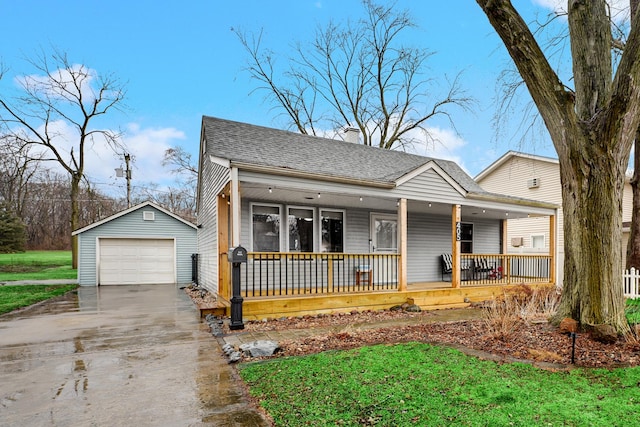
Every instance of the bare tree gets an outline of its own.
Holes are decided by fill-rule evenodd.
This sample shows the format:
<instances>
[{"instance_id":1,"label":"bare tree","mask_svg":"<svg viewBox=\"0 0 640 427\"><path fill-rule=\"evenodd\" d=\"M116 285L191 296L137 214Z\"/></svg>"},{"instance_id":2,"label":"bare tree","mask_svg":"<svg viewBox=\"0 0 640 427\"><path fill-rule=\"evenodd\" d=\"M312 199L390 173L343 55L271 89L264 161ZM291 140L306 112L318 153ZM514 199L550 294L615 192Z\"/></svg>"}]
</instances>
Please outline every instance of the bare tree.
<instances>
[{"instance_id":1,"label":"bare tree","mask_svg":"<svg viewBox=\"0 0 640 427\"><path fill-rule=\"evenodd\" d=\"M308 44L297 43L294 48L294 56L288 60L292 68L279 75L276 70L276 54L262 47L262 33L256 36L232 29L249 55L248 71L261 85L277 108L283 110L293 127L303 134L320 134L330 129L336 131L346 127L359 128L364 145L376 145L386 149L400 148L418 141L431 140L426 122L439 115L451 120L450 107L468 108L472 101L460 87L459 74L450 82L444 94L436 95L430 93L432 80L424 76L427 60L433 53L421 48L403 45L401 41L403 34L415 26L407 11L398 11L396 4L376 5L372 0L364 0L365 17L356 22L343 25L331 23L324 28L318 28L313 41Z\"/></svg>"},{"instance_id":2,"label":"bare tree","mask_svg":"<svg viewBox=\"0 0 640 427\"><path fill-rule=\"evenodd\" d=\"M572 317L585 326L600 324L612 325L619 333L628 331L624 310L624 301L620 284L621 264L622 197L626 170L632 145L640 122L640 51L640 26L632 25L625 49L615 67L612 61L611 48L613 41L606 0L568 0L568 17L574 90L563 83L552 68L527 25L509 0L476 0L502 40L525 83L546 125L559 158L563 200L565 249L564 274L564 287L561 304L555 318Z\"/></svg>"},{"instance_id":3,"label":"bare tree","mask_svg":"<svg viewBox=\"0 0 640 427\"><path fill-rule=\"evenodd\" d=\"M111 130L94 126L98 118L113 110L122 108L125 94L123 86L112 76L100 76L88 67L71 63L65 53L55 50L49 56L43 52L39 58L27 60L39 75L27 75L20 78L21 94L10 100L0 93L0 123L4 124L11 137L20 142L21 146L40 147L44 161L53 161L60 165L70 176L70 225L72 230L79 228L79 208L78 199L81 181L85 178L85 154L95 144L106 144L115 149L120 148L119 133ZM72 249L73 257L73 266L77 268L77 240L73 239ZM73 136L60 130L63 125L72 129Z\"/></svg>"},{"instance_id":4,"label":"bare tree","mask_svg":"<svg viewBox=\"0 0 640 427\"><path fill-rule=\"evenodd\" d=\"M24 214L25 199L29 198L29 184L36 178L41 169L39 161L42 156L31 151L29 146L23 146L11 136L0 136L0 174L3 178L0 182L0 199L5 201L8 204L12 211L22 218Z\"/></svg>"}]
</instances>

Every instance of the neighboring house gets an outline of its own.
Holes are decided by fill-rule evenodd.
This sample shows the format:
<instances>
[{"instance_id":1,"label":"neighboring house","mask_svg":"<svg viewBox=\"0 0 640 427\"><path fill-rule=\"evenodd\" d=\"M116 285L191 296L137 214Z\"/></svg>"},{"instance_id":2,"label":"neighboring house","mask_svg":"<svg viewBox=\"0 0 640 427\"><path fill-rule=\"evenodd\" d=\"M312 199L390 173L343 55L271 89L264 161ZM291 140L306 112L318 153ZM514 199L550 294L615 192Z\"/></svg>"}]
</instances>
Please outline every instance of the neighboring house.
<instances>
[{"instance_id":1,"label":"neighboring house","mask_svg":"<svg viewBox=\"0 0 640 427\"><path fill-rule=\"evenodd\" d=\"M242 292L245 316L256 317L369 308L384 308L411 300L424 306L461 305L465 299L482 299L502 291L496 284L554 282L555 253L552 246L544 255L506 256L505 219L532 216L555 217L556 204L509 197L485 191L454 162L366 146L356 143L316 137L205 116L202 122L197 201L199 284L217 294L222 304L232 298L227 253L229 247L242 246L248 250L248 262L242 265ZM546 220L550 236L555 233L554 220ZM451 263L443 262L443 253Z\"/></svg>"},{"instance_id":2,"label":"neighboring house","mask_svg":"<svg viewBox=\"0 0 640 427\"><path fill-rule=\"evenodd\" d=\"M192 283L192 255L196 253L196 226L189 222L150 202L145 202L73 232L78 238L78 283L82 286L137 284Z\"/></svg>"},{"instance_id":3,"label":"neighboring house","mask_svg":"<svg viewBox=\"0 0 640 427\"><path fill-rule=\"evenodd\" d=\"M561 206L562 199L559 165L558 159L512 151L510 150L475 177L476 182L487 191L498 192L512 196L543 201L559 205L557 220L559 232L556 243L558 252L558 270L557 283L562 284L562 271L564 255L563 215ZM546 226L549 222L545 216L508 220L507 231L508 253L546 253L549 246L549 236ZM627 177L623 197L623 220L625 227L623 231L622 259L624 265L626 258L626 247L629 235L629 224L632 212L632 190Z\"/></svg>"}]
</instances>

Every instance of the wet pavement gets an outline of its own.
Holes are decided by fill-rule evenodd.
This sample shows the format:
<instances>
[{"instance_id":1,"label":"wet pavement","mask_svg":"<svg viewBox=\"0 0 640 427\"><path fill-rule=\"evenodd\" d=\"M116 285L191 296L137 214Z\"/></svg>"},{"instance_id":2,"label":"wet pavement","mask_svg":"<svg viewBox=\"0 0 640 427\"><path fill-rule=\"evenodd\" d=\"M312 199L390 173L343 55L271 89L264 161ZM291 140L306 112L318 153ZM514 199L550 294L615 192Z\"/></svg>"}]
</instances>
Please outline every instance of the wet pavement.
<instances>
[{"instance_id":1,"label":"wet pavement","mask_svg":"<svg viewBox=\"0 0 640 427\"><path fill-rule=\"evenodd\" d=\"M0 316L0 426L265 426L269 425L254 408L247 404L239 379L222 354L218 340L213 338L188 296L174 285L143 285L139 286L83 287L69 297L46 302L23 311Z\"/></svg>"}]
</instances>

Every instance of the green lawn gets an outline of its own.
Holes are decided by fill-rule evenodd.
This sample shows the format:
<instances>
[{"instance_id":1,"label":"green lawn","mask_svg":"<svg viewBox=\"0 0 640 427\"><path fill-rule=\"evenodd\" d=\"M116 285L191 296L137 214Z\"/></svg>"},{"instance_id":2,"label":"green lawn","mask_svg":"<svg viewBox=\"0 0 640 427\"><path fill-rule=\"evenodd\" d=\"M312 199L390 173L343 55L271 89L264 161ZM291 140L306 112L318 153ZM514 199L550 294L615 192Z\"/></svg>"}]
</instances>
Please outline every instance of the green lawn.
<instances>
[{"instance_id":1,"label":"green lawn","mask_svg":"<svg viewBox=\"0 0 640 427\"><path fill-rule=\"evenodd\" d=\"M33 280L58 279L77 279L77 270L71 268L72 262L71 251L28 251L24 253L6 254L0 254L0 281Z\"/></svg>"},{"instance_id":2,"label":"green lawn","mask_svg":"<svg viewBox=\"0 0 640 427\"><path fill-rule=\"evenodd\" d=\"M76 285L6 285L0 287L0 315L19 308L31 305L37 302L49 299L64 294L78 287Z\"/></svg>"},{"instance_id":3,"label":"green lawn","mask_svg":"<svg viewBox=\"0 0 640 427\"><path fill-rule=\"evenodd\" d=\"M279 426L374 426L448 425L473 426L610 426L635 425L640 417L640 367L609 370L577 369L566 372L549 372L520 363L502 364L467 356L457 350L421 343L391 345L380 345L345 351L332 351L304 357L280 359L240 366L240 374L250 387L250 393L257 398Z\"/></svg>"}]
</instances>

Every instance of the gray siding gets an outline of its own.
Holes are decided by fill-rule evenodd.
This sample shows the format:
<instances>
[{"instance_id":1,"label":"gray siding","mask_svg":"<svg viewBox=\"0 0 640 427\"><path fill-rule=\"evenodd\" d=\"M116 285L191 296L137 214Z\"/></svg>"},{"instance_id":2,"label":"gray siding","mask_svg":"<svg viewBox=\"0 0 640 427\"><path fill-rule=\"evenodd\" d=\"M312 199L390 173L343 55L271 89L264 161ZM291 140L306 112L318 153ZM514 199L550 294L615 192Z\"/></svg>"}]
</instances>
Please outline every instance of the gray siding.
<instances>
[{"instance_id":1,"label":"gray siding","mask_svg":"<svg viewBox=\"0 0 640 427\"><path fill-rule=\"evenodd\" d=\"M440 254L452 252L451 237L451 218L447 216L408 214L407 247L408 256L407 261L407 282L440 281L441 277ZM472 223L474 227L473 246L473 253L482 253L497 254L500 250L500 221L494 220L478 220L470 218L463 218L463 222Z\"/></svg>"},{"instance_id":2,"label":"gray siding","mask_svg":"<svg viewBox=\"0 0 640 427\"><path fill-rule=\"evenodd\" d=\"M408 266L407 277L408 282L437 281L441 279L440 270L440 254L451 251L451 218L447 216L440 216L408 213L407 245L408 255L407 262ZM345 253L369 253L370 225L370 215L373 211L358 209L346 209L345 240ZM500 221L468 219L462 221L474 224L474 253L499 253L500 245ZM243 246L250 249L250 205L253 201L243 200L242 207L242 220L241 241ZM283 216L285 207L282 203L281 207ZM396 213L376 211L374 213ZM273 202L262 202L274 205ZM285 233L286 229L280 232Z\"/></svg>"},{"instance_id":3,"label":"gray siding","mask_svg":"<svg viewBox=\"0 0 640 427\"><path fill-rule=\"evenodd\" d=\"M201 180L200 196L198 210L198 224L202 227L198 229L197 250L199 257L198 283L213 293L217 295L218 287L218 232L217 227L218 205L218 195L230 180L230 169L213 162L205 154L203 158L201 174L205 179Z\"/></svg>"},{"instance_id":4,"label":"gray siding","mask_svg":"<svg viewBox=\"0 0 640 427\"><path fill-rule=\"evenodd\" d=\"M144 206L139 209L78 234L79 257L78 268L78 280L80 285L87 286L95 286L97 282L97 239L111 237L134 238L175 238L176 244L176 274L178 283L191 283L191 255L196 251L196 229L150 206ZM156 218L152 221L143 221L143 211L153 211Z\"/></svg>"},{"instance_id":5,"label":"gray siding","mask_svg":"<svg viewBox=\"0 0 640 427\"><path fill-rule=\"evenodd\" d=\"M465 200L463 196L435 171L430 169L420 174L391 191L394 197L401 197L413 200L417 200L437 202L452 204L464 204Z\"/></svg>"}]
</instances>

